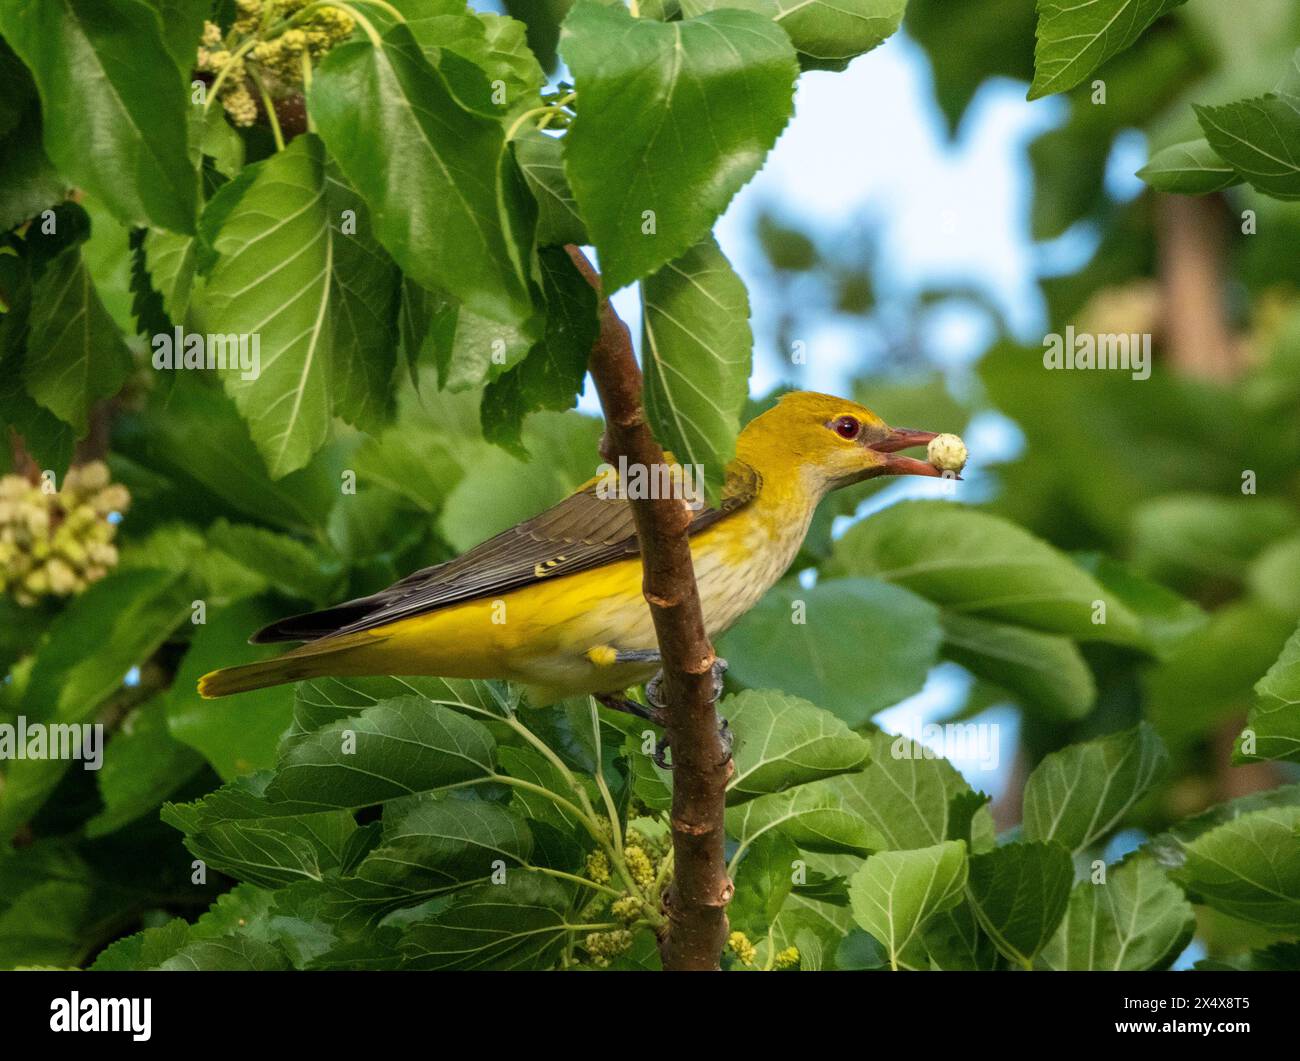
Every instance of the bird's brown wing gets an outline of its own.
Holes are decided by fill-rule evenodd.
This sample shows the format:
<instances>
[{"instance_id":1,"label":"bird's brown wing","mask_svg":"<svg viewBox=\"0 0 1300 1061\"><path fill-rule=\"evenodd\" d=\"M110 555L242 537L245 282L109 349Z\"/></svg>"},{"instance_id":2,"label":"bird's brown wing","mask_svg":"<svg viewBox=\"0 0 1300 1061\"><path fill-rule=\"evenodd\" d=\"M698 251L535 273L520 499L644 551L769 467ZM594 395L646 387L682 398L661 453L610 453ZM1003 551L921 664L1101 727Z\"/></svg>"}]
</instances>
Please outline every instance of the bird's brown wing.
<instances>
[{"instance_id":1,"label":"bird's brown wing","mask_svg":"<svg viewBox=\"0 0 1300 1061\"><path fill-rule=\"evenodd\" d=\"M325 636L363 631L462 602L497 595L634 556L639 550L630 504L622 498L601 498L594 482L549 509L501 533L448 562L419 570L381 591L316 612L281 619L256 632L250 640L254 643L314 640ZM702 508L694 517L689 532L694 535L748 504L758 492L758 473L735 461L729 469L720 507Z\"/></svg>"}]
</instances>

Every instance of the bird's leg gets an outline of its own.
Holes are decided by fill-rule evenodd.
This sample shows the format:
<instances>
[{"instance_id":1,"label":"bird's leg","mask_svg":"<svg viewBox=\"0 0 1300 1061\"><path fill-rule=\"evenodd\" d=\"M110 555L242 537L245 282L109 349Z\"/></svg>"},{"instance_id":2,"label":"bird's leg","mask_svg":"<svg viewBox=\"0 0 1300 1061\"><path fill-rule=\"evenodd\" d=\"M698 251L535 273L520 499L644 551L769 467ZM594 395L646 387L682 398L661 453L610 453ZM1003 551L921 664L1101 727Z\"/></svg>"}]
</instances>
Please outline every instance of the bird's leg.
<instances>
[{"instance_id":1,"label":"bird's leg","mask_svg":"<svg viewBox=\"0 0 1300 1061\"><path fill-rule=\"evenodd\" d=\"M616 693L598 693L593 695L598 703L608 708L626 713L662 726L663 722L662 716L657 708L645 706L623 695Z\"/></svg>"},{"instance_id":2,"label":"bird's leg","mask_svg":"<svg viewBox=\"0 0 1300 1061\"><path fill-rule=\"evenodd\" d=\"M662 695L662 671L658 671L645 685L646 699L662 717L665 707ZM712 666L713 690L712 697L715 702L720 697L723 687L723 677L729 665L725 659L716 658ZM731 757L734 737L726 718L721 718L719 725L719 736L725 748L724 762ZM657 742L654 757L656 764L665 769L672 769L671 764L667 763L664 756L670 745L668 740L664 738Z\"/></svg>"}]
</instances>

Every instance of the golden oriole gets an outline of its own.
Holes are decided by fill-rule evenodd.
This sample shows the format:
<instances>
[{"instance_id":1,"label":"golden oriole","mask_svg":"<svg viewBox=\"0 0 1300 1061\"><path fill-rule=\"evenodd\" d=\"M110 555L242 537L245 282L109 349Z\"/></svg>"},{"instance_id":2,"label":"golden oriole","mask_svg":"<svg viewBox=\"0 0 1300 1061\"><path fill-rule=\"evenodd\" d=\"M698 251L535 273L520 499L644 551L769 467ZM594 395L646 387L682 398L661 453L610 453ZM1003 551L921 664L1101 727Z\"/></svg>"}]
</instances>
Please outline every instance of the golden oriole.
<instances>
[{"instance_id":1,"label":"golden oriole","mask_svg":"<svg viewBox=\"0 0 1300 1061\"><path fill-rule=\"evenodd\" d=\"M199 679L200 694L212 698L319 676L410 675L509 680L525 685L535 707L576 695L610 696L647 680L657 668L656 637L642 590L642 569L629 501L597 478L546 511L494 537L453 560L415 572L383 591L319 611L280 620L253 634L252 643L306 641L280 658L214 671ZM866 407L833 396L794 391L748 424L739 436L719 507L699 507L690 526L692 556L707 632L713 638L724 632L784 574L800 548L818 502L831 490L880 475L944 475L937 466L897 452L935 440L933 432L891 428Z\"/></svg>"}]
</instances>

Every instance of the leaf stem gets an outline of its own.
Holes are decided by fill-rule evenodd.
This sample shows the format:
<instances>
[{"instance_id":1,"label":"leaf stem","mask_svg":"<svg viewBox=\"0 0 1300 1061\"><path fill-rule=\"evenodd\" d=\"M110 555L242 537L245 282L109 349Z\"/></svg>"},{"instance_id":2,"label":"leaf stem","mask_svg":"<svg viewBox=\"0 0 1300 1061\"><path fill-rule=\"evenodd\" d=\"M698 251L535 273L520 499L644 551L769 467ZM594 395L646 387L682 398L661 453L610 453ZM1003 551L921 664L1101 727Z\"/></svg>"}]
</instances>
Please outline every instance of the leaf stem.
<instances>
[{"instance_id":1,"label":"leaf stem","mask_svg":"<svg viewBox=\"0 0 1300 1061\"><path fill-rule=\"evenodd\" d=\"M284 151L285 143L277 112L269 93L260 75L254 70L250 69L249 72L259 92L264 109L267 115L276 146L277 151Z\"/></svg>"}]
</instances>

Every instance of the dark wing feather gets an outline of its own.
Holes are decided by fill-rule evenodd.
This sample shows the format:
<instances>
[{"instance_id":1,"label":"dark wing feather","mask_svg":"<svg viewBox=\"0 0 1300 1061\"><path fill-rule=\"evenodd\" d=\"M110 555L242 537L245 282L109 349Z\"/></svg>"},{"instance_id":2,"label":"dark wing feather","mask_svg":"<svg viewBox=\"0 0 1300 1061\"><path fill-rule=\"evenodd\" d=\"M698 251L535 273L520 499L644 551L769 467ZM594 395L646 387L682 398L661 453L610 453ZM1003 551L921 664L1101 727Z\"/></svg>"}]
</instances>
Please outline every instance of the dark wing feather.
<instances>
[{"instance_id":1,"label":"dark wing feather","mask_svg":"<svg viewBox=\"0 0 1300 1061\"><path fill-rule=\"evenodd\" d=\"M279 620L253 634L252 643L312 640L329 635L359 632L469 600L495 596L539 582L587 570L638 554L639 549L630 504L621 498L600 498L593 483L542 513L486 541L451 561L417 571L380 592L319 611ZM734 464L728 473L721 506L701 509L691 523L690 534L698 533L746 505L758 493L758 475L746 465Z\"/></svg>"}]
</instances>

